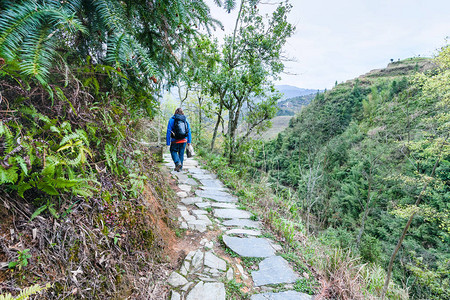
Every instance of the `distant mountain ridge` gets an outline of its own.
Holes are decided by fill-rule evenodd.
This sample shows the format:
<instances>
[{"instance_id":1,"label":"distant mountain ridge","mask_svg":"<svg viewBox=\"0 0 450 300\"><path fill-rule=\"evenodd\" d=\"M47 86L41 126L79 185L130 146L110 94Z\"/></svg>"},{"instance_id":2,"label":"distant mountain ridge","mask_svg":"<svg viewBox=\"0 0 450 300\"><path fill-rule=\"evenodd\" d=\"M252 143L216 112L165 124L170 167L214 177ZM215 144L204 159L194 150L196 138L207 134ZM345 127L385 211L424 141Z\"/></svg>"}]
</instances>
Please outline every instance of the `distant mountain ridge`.
<instances>
[{"instance_id":1,"label":"distant mountain ridge","mask_svg":"<svg viewBox=\"0 0 450 300\"><path fill-rule=\"evenodd\" d=\"M279 101L278 106L279 110L277 114L279 116L293 116L300 111L303 107L307 105L314 99L317 94L317 91L316 93L310 94L307 95L294 97Z\"/></svg>"},{"instance_id":2,"label":"distant mountain ridge","mask_svg":"<svg viewBox=\"0 0 450 300\"><path fill-rule=\"evenodd\" d=\"M284 95L281 100L283 100L296 97L304 96L317 93L318 89L309 89L299 88L295 86L287 85L276 85L275 88L280 92L284 94Z\"/></svg>"}]
</instances>

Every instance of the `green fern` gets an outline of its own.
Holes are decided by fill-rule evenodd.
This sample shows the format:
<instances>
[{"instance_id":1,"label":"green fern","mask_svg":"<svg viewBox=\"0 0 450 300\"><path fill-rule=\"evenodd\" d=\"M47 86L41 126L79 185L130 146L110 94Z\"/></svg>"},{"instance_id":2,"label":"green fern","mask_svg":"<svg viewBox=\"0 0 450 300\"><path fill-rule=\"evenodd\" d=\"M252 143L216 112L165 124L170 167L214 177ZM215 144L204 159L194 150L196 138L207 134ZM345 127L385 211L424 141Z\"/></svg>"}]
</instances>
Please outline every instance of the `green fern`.
<instances>
[{"instance_id":1,"label":"green fern","mask_svg":"<svg viewBox=\"0 0 450 300\"><path fill-rule=\"evenodd\" d=\"M0 166L0 185L2 184L9 183L13 184L18 180L18 176L17 172L18 168L15 166L5 169L4 167Z\"/></svg>"},{"instance_id":2,"label":"green fern","mask_svg":"<svg viewBox=\"0 0 450 300\"><path fill-rule=\"evenodd\" d=\"M117 163L117 148L112 145L108 143L108 144L105 145L105 150L104 154L105 154L107 165L109 166L110 170L118 174Z\"/></svg>"},{"instance_id":3,"label":"green fern","mask_svg":"<svg viewBox=\"0 0 450 300\"><path fill-rule=\"evenodd\" d=\"M46 84L46 78L53 63L56 54L55 50L55 46L58 41L57 32L62 30L70 34L81 31L85 33L85 29L79 20L74 17L73 13L60 5L59 1L44 1L41 3L33 1L25 1L18 4L14 5L5 10L0 16L0 54L9 61L20 58L19 68L24 74L35 76L41 83Z\"/></svg>"},{"instance_id":4,"label":"green fern","mask_svg":"<svg viewBox=\"0 0 450 300\"><path fill-rule=\"evenodd\" d=\"M19 295L15 297L10 294L9 293L0 295L0 300L27 300L31 296L41 292L42 291L46 290L52 286L50 284L46 284L46 286L40 286L39 284L35 284L35 285L23 289Z\"/></svg>"}]
</instances>

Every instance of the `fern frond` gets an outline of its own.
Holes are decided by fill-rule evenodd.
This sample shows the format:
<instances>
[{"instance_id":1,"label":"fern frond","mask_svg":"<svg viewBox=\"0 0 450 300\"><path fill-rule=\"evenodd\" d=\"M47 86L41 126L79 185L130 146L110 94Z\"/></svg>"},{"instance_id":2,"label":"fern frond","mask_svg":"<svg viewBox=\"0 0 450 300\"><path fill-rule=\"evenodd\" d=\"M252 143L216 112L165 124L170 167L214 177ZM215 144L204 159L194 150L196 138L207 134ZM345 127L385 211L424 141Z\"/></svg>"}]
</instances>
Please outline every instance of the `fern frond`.
<instances>
[{"instance_id":1,"label":"fern frond","mask_svg":"<svg viewBox=\"0 0 450 300\"><path fill-rule=\"evenodd\" d=\"M24 74L34 76L44 84L55 55L55 45L58 39L54 35L60 31L71 33L79 32L86 32L85 28L82 24L75 16L73 12L62 7L60 1L48 0L41 3L34 1L24 1L9 8L0 14L0 55L9 60L13 60L19 57L21 58L20 69Z\"/></svg>"},{"instance_id":2,"label":"fern frond","mask_svg":"<svg viewBox=\"0 0 450 300\"><path fill-rule=\"evenodd\" d=\"M79 134L75 132L73 133L72 133L68 135L64 136L60 143L60 146L63 146L67 144L67 142L74 140L80 139L79 138ZM57 150L60 151L62 150Z\"/></svg>"},{"instance_id":3,"label":"fern frond","mask_svg":"<svg viewBox=\"0 0 450 300\"><path fill-rule=\"evenodd\" d=\"M116 1L106 0L94 0L93 4L100 18L105 26L112 32L118 35L122 34L125 26L125 28L131 31L130 28L125 21L125 13L122 6Z\"/></svg>"},{"instance_id":4,"label":"fern frond","mask_svg":"<svg viewBox=\"0 0 450 300\"><path fill-rule=\"evenodd\" d=\"M0 54L5 58L11 60L15 58L17 50L23 39L26 36L32 31L39 27L41 21L46 12L42 8L39 4L26 2L21 5L15 5L4 11L0 16Z\"/></svg>"},{"instance_id":5,"label":"fern frond","mask_svg":"<svg viewBox=\"0 0 450 300\"><path fill-rule=\"evenodd\" d=\"M0 144L0 147L2 147L5 153L8 153L13 150L15 144L14 139L14 137L11 131L8 126L4 123L0 121L0 137L3 137L3 145Z\"/></svg>"},{"instance_id":6,"label":"fern frond","mask_svg":"<svg viewBox=\"0 0 450 300\"><path fill-rule=\"evenodd\" d=\"M52 180L52 182L53 186L60 189L64 189L71 188L80 184L80 180L78 179L67 179L62 177L58 177L58 178Z\"/></svg>"},{"instance_id":7,"label":"fern frond","mask_svg":"<svg viewBox=\"0 0 450 300\"><path fill-rule=\"evenodd\" d=\"M236 0L226 0L224 3L224 7L227 11L228 13L236 7Z\"/></svg>"},{"instance_id":8,"label":"fern frond","mask_svg":"<svg viewBox=\"0 0 450 300\"><path fill-rule=\"evenodd\" d=\"M46 181L41 181L37 183L36 187L41 190L45 192L50 195L55 195L53 196L59 195L59 193L56 189L50 182Z\"/></svg>"},{"instance_id":9,"label":"fern frond","mask_svg":"<svg viewBox=\"0 0 450 300\"><path fill-rule=\"evenodd\" d=\"M14 299L17 300L25 300L29 299L30 296L36 294L49 288L50 288L51 285L50 284L46 284L46 286L42 286L42 288L39 284L35 284L35 285L28 287L21 291L21 293Z\"/></svg>"},{"instance_id":10,"label":"fern frond","mask_svg":"<svg viewBox=\"0 0 450 300\"><path fill-rule=\"evenodd\" d=\"M14 184L18 179L18 176L17 171L19 169L15 166L6 169L1 166L0 167L0 185L6 183L10 183Z\"/></svg>"},{"instance_id":11,"label":"fern frond","mask_svg":"<svg viewBox=\"0 0 450 300\"><path fill-rule=\"evenodd\" d=\"M18 163L22 171L25 175L28 175L28 170L27 165L24 159L25 158L19 157L15 157L16 162Z\"/></svg>"},{"instance_id":12,"label":"fern frond","mask_svg":"<svg viewBox=\"0 0 450 300\"><path fill-rule=\"evenodd\" d=\"M25 39L23 43L20 57L22 62L19 65L22 72L26 75L47 77L53 62L52 59L55 54L54 40L47 39L50 32L49 27L45 27L36 32L32 31Z\"/></svg>"}]
</instances>

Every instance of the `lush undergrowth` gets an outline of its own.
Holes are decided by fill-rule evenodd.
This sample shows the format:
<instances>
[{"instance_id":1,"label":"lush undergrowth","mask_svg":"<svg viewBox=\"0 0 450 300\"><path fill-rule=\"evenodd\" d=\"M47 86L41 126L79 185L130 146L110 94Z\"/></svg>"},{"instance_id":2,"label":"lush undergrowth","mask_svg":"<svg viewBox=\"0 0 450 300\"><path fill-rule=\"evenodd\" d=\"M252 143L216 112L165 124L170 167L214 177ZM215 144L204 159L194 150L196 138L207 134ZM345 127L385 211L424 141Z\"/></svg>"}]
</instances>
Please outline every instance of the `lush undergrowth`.
<instances>
[{"instance_id":1,"label":"lush undergrowth","mask_svg":"<svg viewBox=\"0 0 450 300\"><path fill-rule=\"evenodd\" d=\"M101 73L102 66L97 66L97 75L86 73L82 76L66 78L66 84L50 80L50 84L45 86L18 74L11 63L0 70L0 88L1 92L0 113L0 261L8 263L0 269L0 293L18 294L22 288L36 284L52 284L41 296L47 299L73 299L78 298L101 299L130 297L136 299L164 297L167 291L164 287L165 270L170 262L170 245L175 237L171 229L170 213L174 207L174 195L148 148L136 143L137 136L143 136L140 131L143 115L139 110L127 103L126 91L114 90L107 79ZM55 70L55 78L64 78L63 74Z\"/></svg>"}]
</instances>

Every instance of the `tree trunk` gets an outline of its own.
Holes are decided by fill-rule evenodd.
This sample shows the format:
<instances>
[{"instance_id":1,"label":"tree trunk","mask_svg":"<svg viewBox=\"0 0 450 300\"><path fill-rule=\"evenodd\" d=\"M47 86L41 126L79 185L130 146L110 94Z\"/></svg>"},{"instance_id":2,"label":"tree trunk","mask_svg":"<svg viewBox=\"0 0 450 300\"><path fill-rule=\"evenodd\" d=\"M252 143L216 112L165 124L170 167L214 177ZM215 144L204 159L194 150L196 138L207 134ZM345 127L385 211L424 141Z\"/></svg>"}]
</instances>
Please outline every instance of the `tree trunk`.
<instances>
[{"instance_id":1,"label":"tree trunk","mask_svg":"<svg viewBox=\"0 0 450 300\"><path fill-rule=\"evenodd\" d=\"M215 126L212 139L211 141L211 145L210 150L213 151L215 142L217 135L218 130L220 123L222 116L221 118L223 108L223 104L222 101L220 101L219 108L216 125Z\"/></svg>"},{"instance_id":2,"label":"tree trunk","mask_svg":"<svg viewBox=\"0 0 450 300\"><path fill-rule=\"evenodd\" d=\"M237 130L238 127L240 114L243 103L243 99L237 99L238 102L236 106L235 111L231 110L229 110L229 124L228 128L229 144L229 162L231 165L234 161L235 155L239 148L236 142Z\"/></svg>"}]
</instances>

